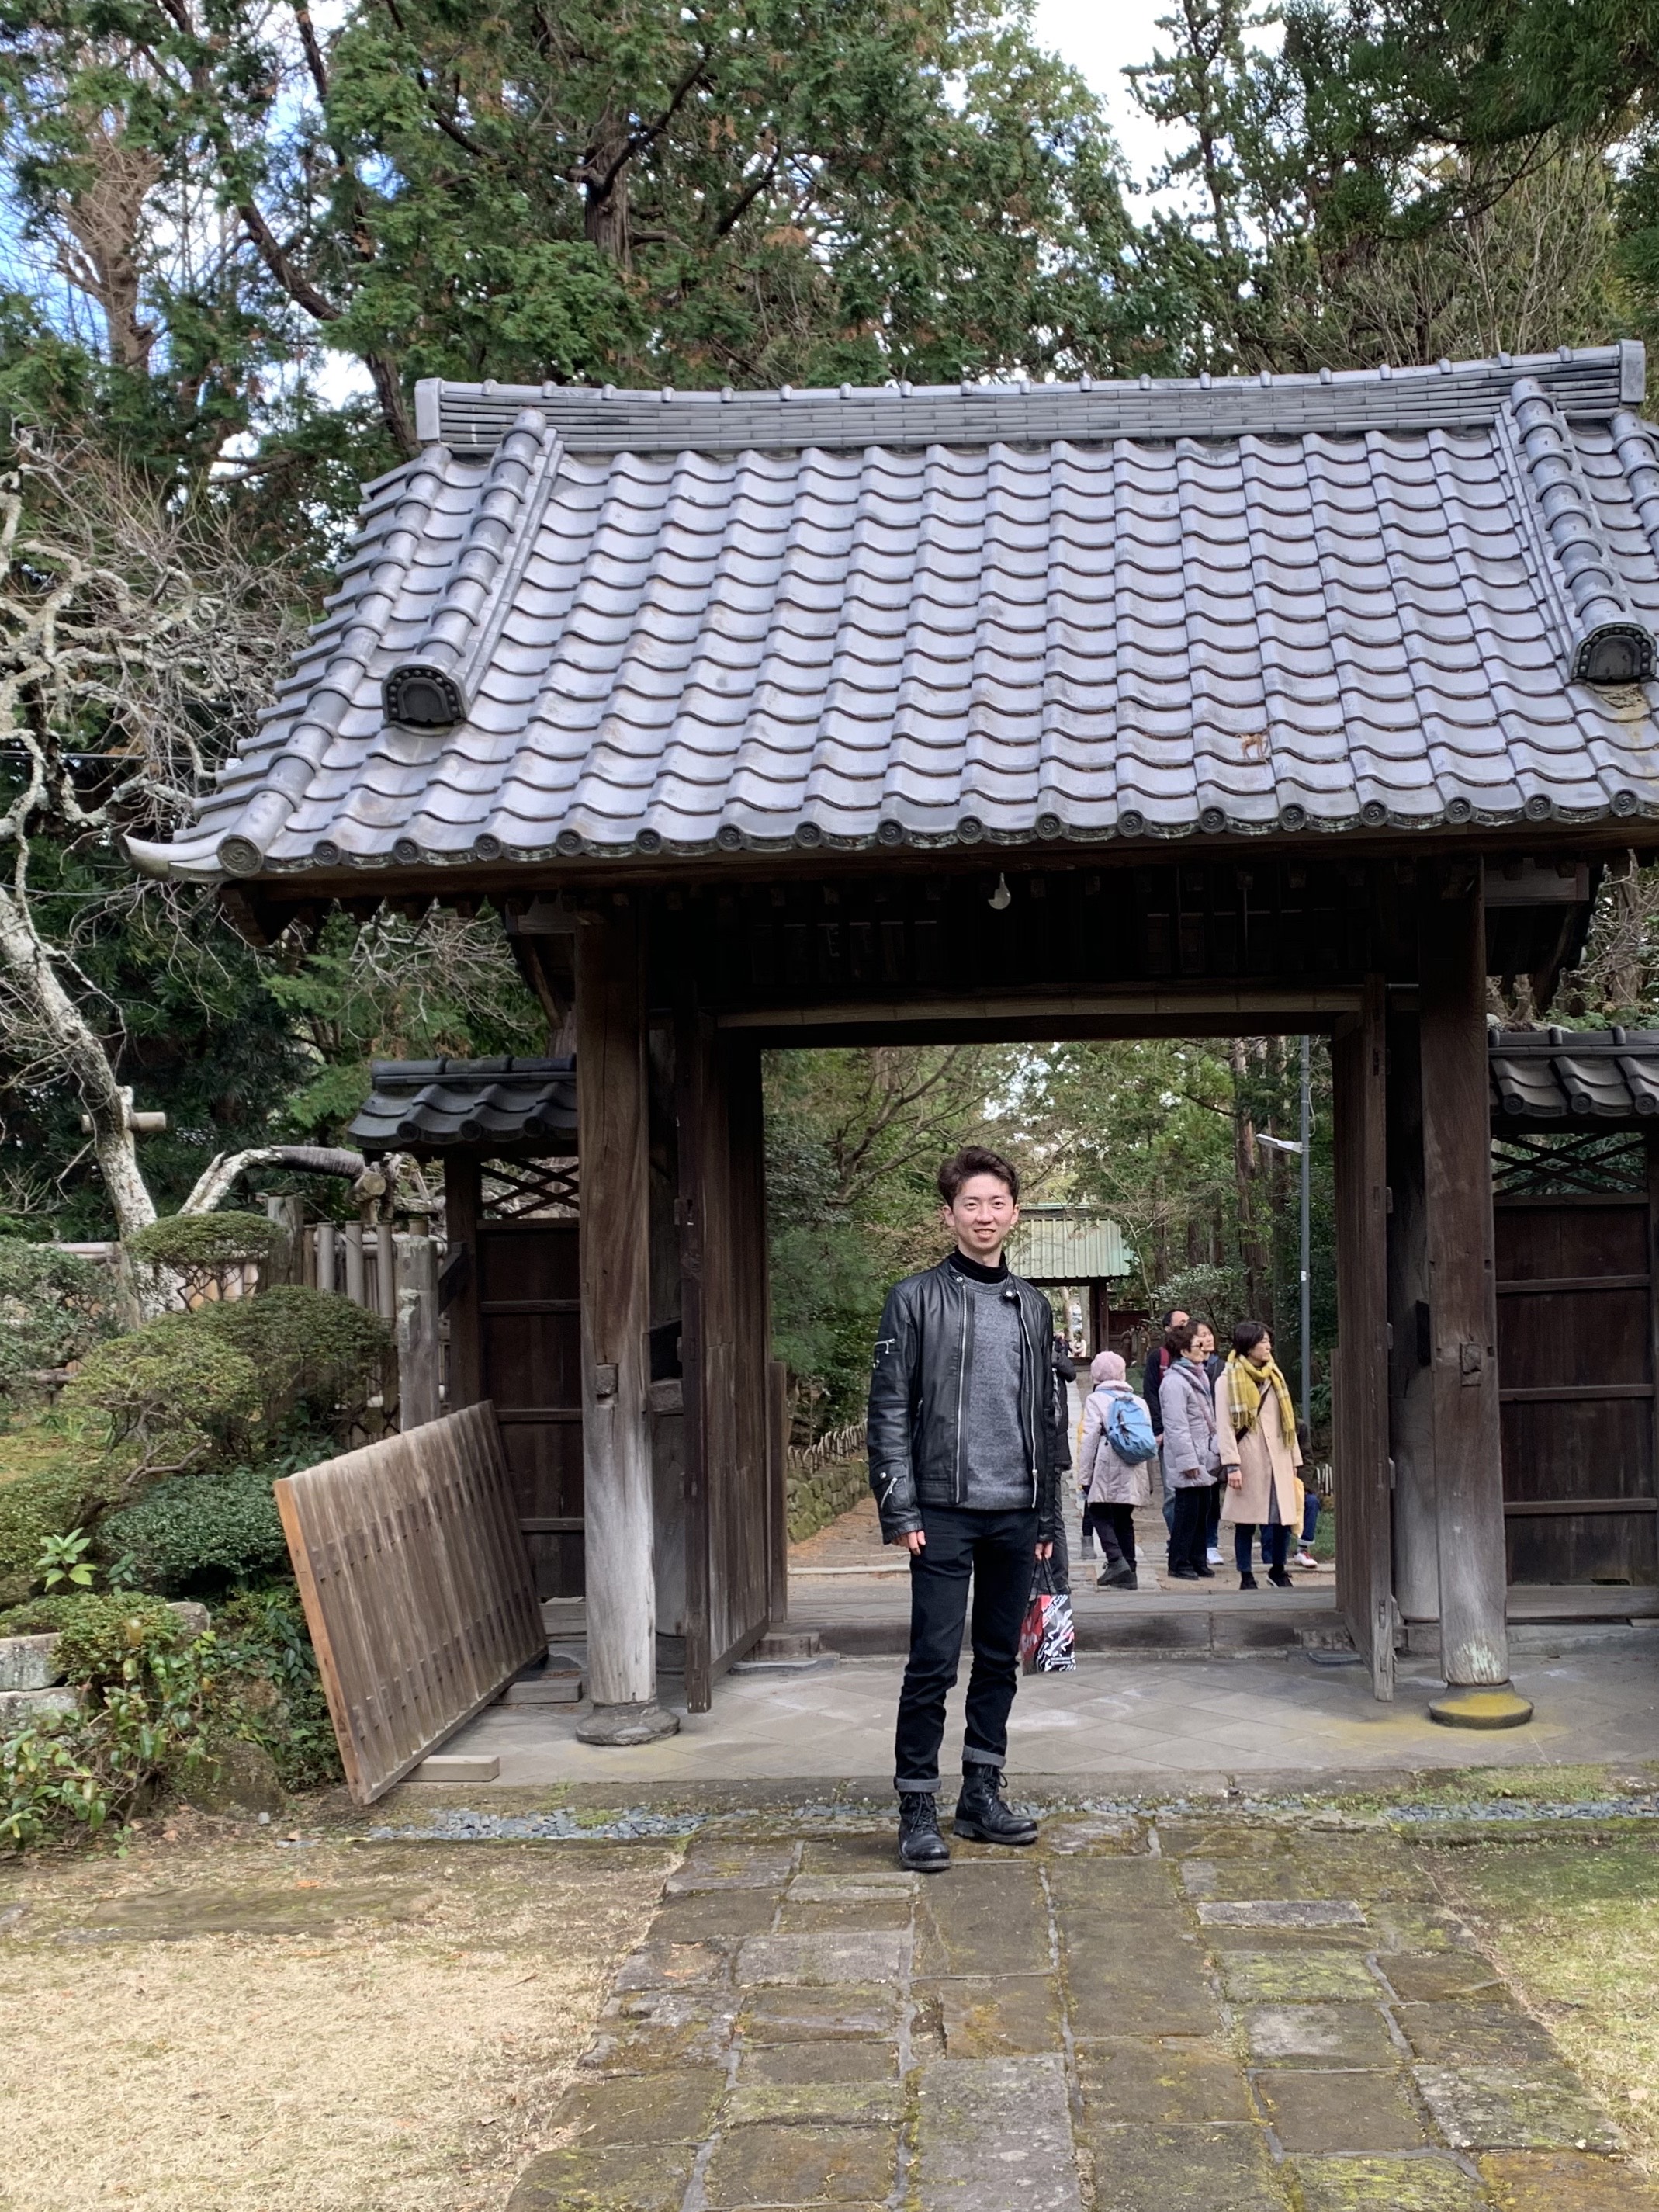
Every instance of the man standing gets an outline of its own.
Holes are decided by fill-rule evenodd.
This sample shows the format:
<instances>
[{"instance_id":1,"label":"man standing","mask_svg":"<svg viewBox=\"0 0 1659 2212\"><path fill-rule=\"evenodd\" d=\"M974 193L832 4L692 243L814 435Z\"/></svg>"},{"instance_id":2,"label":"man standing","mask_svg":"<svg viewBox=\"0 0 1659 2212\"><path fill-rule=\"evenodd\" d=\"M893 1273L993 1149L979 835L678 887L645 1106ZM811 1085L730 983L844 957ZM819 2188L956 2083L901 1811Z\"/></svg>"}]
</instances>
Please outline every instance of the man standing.
<instances>
[{"instance_id":1,"label":"man standing","mask_svg":"<svg viewBox=\"0 0 1659 2212\"><path fill-rule=\"evenodd\" d=\"M899 1702L896 1742L901 1863L928 1872L943 1869L951 1856L939 1832L936 1799L947 1693L955 1683L972 1576L972 1666L966 1705L963 1783L953 1820L957 1836L1015 1845L1036 1841L1036 1824L1000 1802L1008 1719L1018 1680L1020 1630L1037 1559L1051 1556L1059 1511L1051 1308L1044 1296L1008 1272L1002 1249L1018 1218L1018 1174L1006 1159L981 1147L966 1146L941 1167L937 1182L954 1248L939 1265L898 1282L887 1297L875 1352L868 1412L868 1462L884 1539L910 1552L912 1613L910 1654Z\"/></svg>"}]
</instances>

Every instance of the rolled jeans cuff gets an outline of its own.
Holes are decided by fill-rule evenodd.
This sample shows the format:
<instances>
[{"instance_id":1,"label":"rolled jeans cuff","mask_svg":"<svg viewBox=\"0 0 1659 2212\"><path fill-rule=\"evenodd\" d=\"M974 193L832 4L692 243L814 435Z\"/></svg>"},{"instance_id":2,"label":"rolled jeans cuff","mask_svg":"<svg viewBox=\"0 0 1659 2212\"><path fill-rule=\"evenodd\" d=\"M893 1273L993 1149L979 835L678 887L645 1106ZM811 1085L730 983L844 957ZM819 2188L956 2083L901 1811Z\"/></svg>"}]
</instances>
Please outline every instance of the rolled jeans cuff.
<instances>
[{"instance_id":1,"label":"rolled jeans cuff","mask_svg":"<svg viewBox=\"0 0 1659 2212\"><path fill-rule=\"evenodd\" d=\"M971 1765L985 1766L1000 1770L1006 1763L1006 1754L999 1754L964 1746L962 1755L964 1769Z\"/></svg>"},{"instance_id":2,"label":"rolled jeans cuff","mask_svg":"<svg viewBox=\"0 0 1659 2212\"><path fill-rule=\"evenodd\" d=\"M908 1794L938 1794L939 1785L938 1774L930 1779L902 1778L896 1777L894 1786L896 1793L902 1796Z\"/></svg>"}]
</instances>

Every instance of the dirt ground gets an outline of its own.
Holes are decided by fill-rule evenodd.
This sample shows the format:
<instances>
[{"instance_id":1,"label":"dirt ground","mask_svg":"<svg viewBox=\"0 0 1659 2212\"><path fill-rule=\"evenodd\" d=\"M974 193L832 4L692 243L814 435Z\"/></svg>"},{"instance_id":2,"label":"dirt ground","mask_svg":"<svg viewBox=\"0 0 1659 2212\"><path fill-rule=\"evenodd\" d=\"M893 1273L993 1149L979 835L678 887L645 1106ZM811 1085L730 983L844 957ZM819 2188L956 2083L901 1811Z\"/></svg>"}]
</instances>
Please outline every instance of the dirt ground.
<instances>
[{"instance_id":1,"label":"dirt ground","mask_svg":"<svg viewBox=\"0 0 1659 2212\"><path fill-rule=\"evenodd\" d=\"M0 2212L497 2212L514 2175L537 2148L617 1962L639 1939L675 1854L660 1845L392 1844L222 1828L183 1818L129 1851L0 1869Z\"/></svg>"},{"instance_id":2,"label":"dirt ground","mask_svg":"<svg viewBox=\"0 0 1659 2212\"><path fill-rule=\"evenodd\" d=\"M1659 1850L1650 1842L1577 1838L1571 1842L1488 1846L1432 1854L1438 1885L1525 2002L1542 2021L1626 2134L1632 2153L1650 2174L1659 2177Z\"/></svg>"}]
</instances>

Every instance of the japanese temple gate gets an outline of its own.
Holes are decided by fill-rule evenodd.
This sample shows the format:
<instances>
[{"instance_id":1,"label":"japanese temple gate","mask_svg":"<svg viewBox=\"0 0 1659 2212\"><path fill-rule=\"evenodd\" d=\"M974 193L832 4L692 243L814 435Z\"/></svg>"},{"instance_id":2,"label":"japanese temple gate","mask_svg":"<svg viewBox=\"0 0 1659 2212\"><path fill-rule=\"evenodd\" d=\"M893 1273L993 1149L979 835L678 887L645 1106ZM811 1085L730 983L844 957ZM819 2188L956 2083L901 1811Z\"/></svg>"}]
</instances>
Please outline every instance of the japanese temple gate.
<instances>
[{"instance_id":1,"label":"japanese temple gate","mask_svg":"<svg viewBox=\"0 0 1659 2212\"><path fill-rule=\"evenodd\" d=\"M784 1604L781 1502L769 1335L759 1054L769 1045L1320 1032L1333 1042L1340 1243L1339 1600L1380 1698L1392 1695L1397 1607L1391 1481L1408 1421L1412 1542L1431 1560L1448 1719L1502 1725L1529 1710L1510 1692L1486 1007L1488 976L1528 975L1541 1006L1578 951L1601 872L1659 848L1652 679L1659 609L1659 450L1641 419L1644 357L1632 344L1516 360L1255 380L715 394L422 385L420 453L366 492L361 532L334 600L263 724L172 844L134 846L140 866L212 883L251 935L380 902L495 907L574 1060L581 1158L578 1254L583 1501L594 1741L656 1726L657 1523L671 1506L684 1547L687 1686L694 1708ZM653 1498L653 1376L683 1389L683 1486Z\"/></svg>"}]
</instances>

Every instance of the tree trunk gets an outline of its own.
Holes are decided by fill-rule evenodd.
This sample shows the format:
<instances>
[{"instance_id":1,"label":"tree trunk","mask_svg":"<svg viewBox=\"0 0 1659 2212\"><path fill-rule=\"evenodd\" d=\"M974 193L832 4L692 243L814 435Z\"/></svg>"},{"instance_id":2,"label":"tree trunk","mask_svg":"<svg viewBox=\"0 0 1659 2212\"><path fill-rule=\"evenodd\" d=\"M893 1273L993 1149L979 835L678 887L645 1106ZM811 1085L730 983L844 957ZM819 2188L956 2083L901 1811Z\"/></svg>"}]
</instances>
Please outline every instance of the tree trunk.
<instances>
[{"instance_id":1,"label":"tree trunk","mask_svg":"<svg viewBox=\"0 0 1659 2212\"><path fill-rule=\"evenodd\" d=\"M63 987L15 887L0 887L0 988L11 1001L13 1030L19 1034L23 1055L33 1050L42 1064L66 1070L75 1085L93 1130L93 1149L113 1209L118 1235L124 1241L155 1220L156 1212L138 1164L135 1139L129 1124L129 1103L103 1044Z\"/></svg>"},{"instance_id":2,"label":"tree trunk","mask_svg":"<svg viewBox=\"0 0 1659 2212\"><path fill-rule=\"evenodd\" d=\"M1249 1076L1249 1049L1246 1039L1238 1036L1231 1041L1230 1060L1233 1087L1234 1153L1238 1248L1250 1316L1260 1318L1264 1273L1261 1249L1255 1223L1252 1185L1259 1166L1254 1123L1245 1104L1245 1087Z\"/></svg>"}]
</instances>

